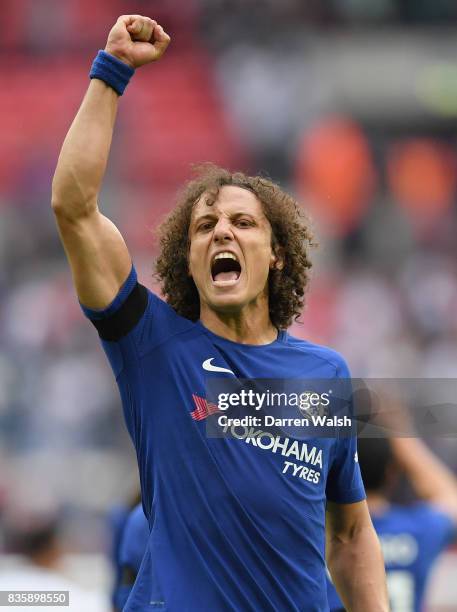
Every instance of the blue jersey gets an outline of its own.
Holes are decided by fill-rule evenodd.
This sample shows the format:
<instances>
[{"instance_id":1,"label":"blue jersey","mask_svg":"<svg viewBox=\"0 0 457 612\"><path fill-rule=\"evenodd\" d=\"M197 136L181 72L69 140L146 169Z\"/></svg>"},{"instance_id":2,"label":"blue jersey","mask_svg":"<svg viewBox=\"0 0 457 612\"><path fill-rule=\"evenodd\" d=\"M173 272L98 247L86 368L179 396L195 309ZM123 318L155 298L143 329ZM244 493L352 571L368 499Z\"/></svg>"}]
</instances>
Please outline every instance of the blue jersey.
<instances>
[{"instance_id":1,"label":"blue jersey","mask_svg":"<svg viewBox=\"0 0 457 612\"><path fill-rule=\"evenodd\" d=\"M434 562L455 536L455 524L449 516L426 503L417 503L411 506L392 505L384 514L372 516L374 526L380 540L385 562L390 603L392 612L420 612L422 608L427 580ZM331 610L339 610L343 607L334 587L329 580L328 585L328 599Z\"/></svg>"},{"instance_id":2,"label":"blue jersey","mask_svg":"<svg viewBox=\"0 0 457 612\"><path fill-rule=\"evenodd\" d=\"M148 523L140 503L129 514L120 537L120 541L117 561L118 567L117 575L119 577L115 586L113 601L117 610L123 610L139 570L146 548L149 535L149 528Z\"/></svg>"},{"instance_id":3,"label":"blue jersey","mask_svg":"<svg viewBox=\"0 0 457 612\"><path fill-rule=\"evenodd\" d=\"M129 513L128 507L119 505L113 507L108 514L108 520L109 528L112 534L112 548L110 552L110 559L113 565L114 575L112 595L112 603L115 609L120 609L116 602L118 589L121 582L121 569L119 563L119 552L122 536Z\"/></svg>"},{"instance_id":4,"label":"blue jersey","mask_svg":"<svg viewBox=\"0 0 457 612\"><path fill-rule=\"evenodd\" d=\"M354 437L293 440L287 437L270 439L271 444L254 444L248 427L238 438L208 438L205 426L205 388L208 377L221 377L221 373L206 370L223 368L240 378L329 379L349 377L345 361L334 351L294 338L282 331L274 342L265 346L239 344L213 334L202 325L179 316L169 305L138 283L134 268L113 303L103 311L84 310L97 328L120 390L126 423L137 453L143 504L150 528L149 540L136 581L125 608L128 612L156 609L170 612L235 611L327 612L325 561L325 499L340 503L352 503L365 498L358 464L355 459L356 441Z\"/></svg>"}]
</instances>

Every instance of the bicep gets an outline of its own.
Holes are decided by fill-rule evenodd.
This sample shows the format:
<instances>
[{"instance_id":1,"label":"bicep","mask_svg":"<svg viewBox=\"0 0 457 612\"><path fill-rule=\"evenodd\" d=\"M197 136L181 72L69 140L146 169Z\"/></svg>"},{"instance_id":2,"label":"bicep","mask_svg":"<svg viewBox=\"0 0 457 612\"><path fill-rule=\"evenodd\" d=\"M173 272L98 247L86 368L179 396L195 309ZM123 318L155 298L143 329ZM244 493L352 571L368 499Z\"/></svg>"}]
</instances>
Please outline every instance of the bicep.
<instances>
[{"instance_id":1,"label":"bicep","mask_svg":"<svg viewBox=\"0 0 457 612\"><path fill-rule=\"evenodd\" d=\"M84 306L94 309L103 309L111 303L129 274L132 263L127 247L119 231L112 221L102 215L96 207L91 213L76 219L69 219L57 214L56 219L59 232L71 269L74 283L79 300Z\"/></svg>"}]
</instances>

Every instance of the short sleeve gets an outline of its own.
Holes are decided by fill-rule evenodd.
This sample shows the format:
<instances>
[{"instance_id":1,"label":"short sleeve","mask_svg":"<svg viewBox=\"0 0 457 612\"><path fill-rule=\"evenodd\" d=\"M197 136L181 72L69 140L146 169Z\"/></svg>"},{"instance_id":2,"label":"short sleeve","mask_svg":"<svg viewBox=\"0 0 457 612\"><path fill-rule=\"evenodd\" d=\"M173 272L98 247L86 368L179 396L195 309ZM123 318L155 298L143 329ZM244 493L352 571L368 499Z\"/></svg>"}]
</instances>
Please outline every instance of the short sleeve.
<instances>
[{"instance_id":1,"label":"short sleeve","mask_svg":"<svg viewBox=\"0 0 457 612\"><path fill-rule=\"evenodd\" d=\"M355 436L342 439L336 441L336 447L334 456L327 480L326 494L328 501L339 503L354 503L365 499L365 492L357 456L357 441Z\"/></svg>"},{"instance_id":2,"label":"short sleeve","mask_svg":"<svg viewBox=\"0 0 457 612\"><path fill-rule=\"evenodd\" d=\"M192 322L178 315L173 308L158 296L138 282L136 271L133 264L129 275L112 302L106 308L99 310L91 309L81 305L83 312L95 327L101 340L102 347L107 357L119 387L128 429L132 437L139 424L138 421L133 422L133 416L137 411L141 386L139 380L142 369L138 364L157 347L164 344L174 336L187 331L194 326Z\"/></svg>"},{"instance_id":3,"label":"short sleeve","mask_svg":"<svg viewBox=\"0 0 457 612\"><path fill-rule=\"evenodd\" d=\"M88 308L81 304L82 310L96 328L102 340L114 342L119 340L128 334L135 326L143 315L146 309L148 301L148 296L147 289L138 283L136 271L133 264L129 275L111 304L104 309L98 310Z\"/></svg>"},{"instance_id":4,"label":"short sleeve","mask_svg":"<svg viewBox=\"0 0 457 612\"><path fill-rule=\"evenodd\" d=\"M362 500L366 497L359 464L357 452L357 437L354 431L353 435L337 439L335 442L333 458L328 474L326 492L327 499L332 502L341 503L354 503ZM338 370L337 375L341 384L341 389L349 406L349 417L353 417L351 398L352 383L349 368L342 358L338 366Z\"/></svg>"},{"instance_id":5,"label":"short sleeve","mask_svg":"<svg viewBox=\"0 0 457 612\"><path fill-rule=\"evenodd\" d=\"M106 350L109 343L121 343L125 338L130 338L136 345L139 353L143 354L155 346L162 343L173 336L190 330L195 324L191 321L177 314L171 306L137 281L136 269L132 266L131 272L111 304L103 310L94 310L81 305L83 311L96 328Z\"/></svg>"}]
</instances>

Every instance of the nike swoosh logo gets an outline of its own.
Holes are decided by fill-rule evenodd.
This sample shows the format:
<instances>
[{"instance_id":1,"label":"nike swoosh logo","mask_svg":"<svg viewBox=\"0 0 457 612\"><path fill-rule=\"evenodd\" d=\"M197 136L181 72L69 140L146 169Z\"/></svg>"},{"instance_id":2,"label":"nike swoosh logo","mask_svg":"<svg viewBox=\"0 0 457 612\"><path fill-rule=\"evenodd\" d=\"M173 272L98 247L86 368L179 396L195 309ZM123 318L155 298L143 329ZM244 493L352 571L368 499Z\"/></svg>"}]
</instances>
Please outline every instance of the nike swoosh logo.
<instances>
[{"instance_id":1,"label":"nike swoosh logo","mask_svg":"<svg viewBox=\"0 0 457 612\"><path fill-rule=\"evenodd\" d=\"M210 358L205 360L202 364L203 369L207 371L213 372L228 373L232 374L234 377L234 372L229 369L222 367L217 366L212 364L211 362L212 362L214 358Z\"/></svg>"}]
</instances>

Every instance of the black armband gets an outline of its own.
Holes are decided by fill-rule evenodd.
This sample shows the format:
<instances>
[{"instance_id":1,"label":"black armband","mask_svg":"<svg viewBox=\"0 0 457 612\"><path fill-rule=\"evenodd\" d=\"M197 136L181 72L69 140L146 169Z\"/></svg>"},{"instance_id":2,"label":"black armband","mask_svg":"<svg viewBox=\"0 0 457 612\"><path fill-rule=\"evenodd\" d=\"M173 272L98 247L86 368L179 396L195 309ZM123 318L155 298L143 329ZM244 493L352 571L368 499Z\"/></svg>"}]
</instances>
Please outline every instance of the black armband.
<instances>
[{"instance_id":1,"label":"black armband","mask_svg":"<svg viewBox=\"0 0 457 612\"><path fill-rule=\"evenodd\" d=\"M102 319L91 319L91 321L96 328L101 339L114 342L119 340L128 334L134 328L141 318L146 309L148 301L148 296L147 289L142 285L137 283L131 292L119 309L111 315Z\"/></svg>"}]
</instances>

